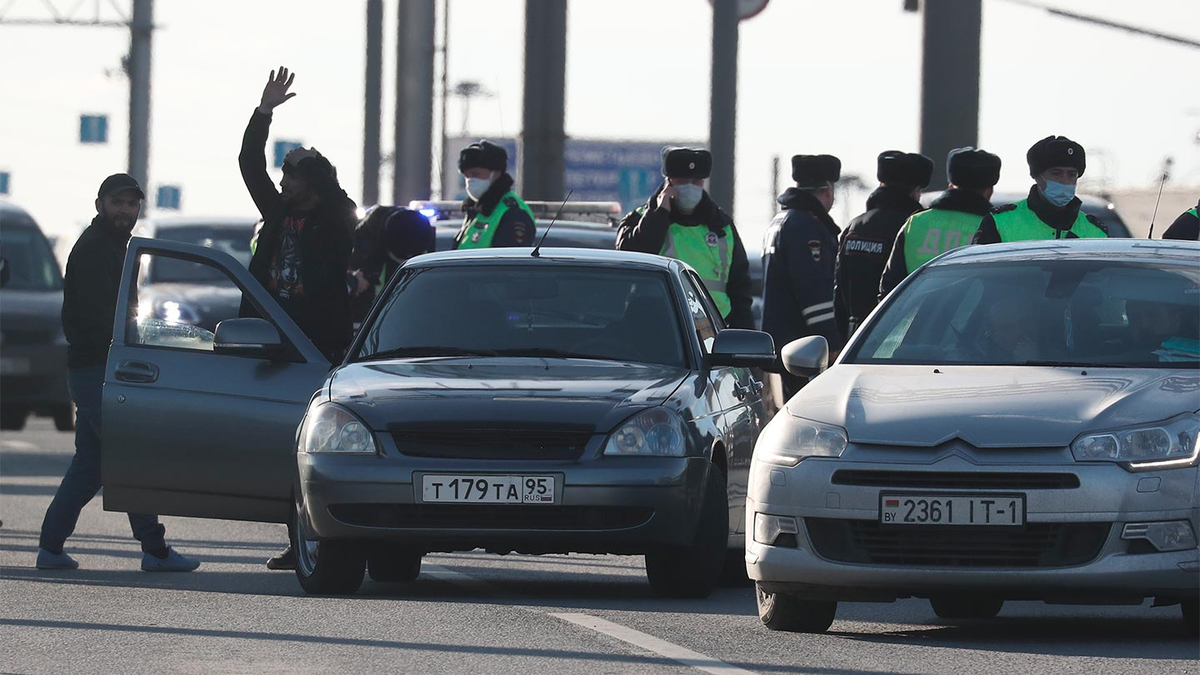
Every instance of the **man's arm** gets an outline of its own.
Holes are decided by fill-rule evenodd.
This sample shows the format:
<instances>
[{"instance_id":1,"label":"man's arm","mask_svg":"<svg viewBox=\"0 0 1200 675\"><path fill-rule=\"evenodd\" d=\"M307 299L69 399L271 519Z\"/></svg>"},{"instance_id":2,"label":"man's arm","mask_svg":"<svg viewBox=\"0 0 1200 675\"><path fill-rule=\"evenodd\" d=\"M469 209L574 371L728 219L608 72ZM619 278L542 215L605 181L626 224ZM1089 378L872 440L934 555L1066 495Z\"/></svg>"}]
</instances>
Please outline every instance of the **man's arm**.
<instances>
[{"instance_id":1,"label":"man's arm","mask_svg":"<svg viewBox=\"0 0 1200 675\"><path fill-rule=\"evenodd\" d=\"M1001 243L1001 239L992 214L986 214L982 220L978 230L972 237L971 244L986 244Z\"/></svg>"},{"instance_id":2,"label":"man's arm","mask_svg":"<svg viewBox=\"0 0 1200 675\"><path fill-rule=\"evenodd\" d=\"M670 212L672 201L679 193L673 186L664 185L658 190L645 207L630 214L623 220L618 232L616 248L620 250L659 254L662 250L671 223Z\"/></svg>"},{"instance_id":3,"label":"man's arm","mask_svg":"<svg viewBox=\"0 0 1200 675\"><path fill-rule=\"evenodd\" d=\"M254 202L265 219L278 213L282 208L279 193L268 173L265 154L269 128L274 108L296 95L287 91L294 79L294 74L289 74L286 68L281 67L278 71L273 70L264 89L258 108L254 111L244 134L239 159L239 165L243 179Z\"/></svg>"},{"instance_id":4,"label":"man's arm","mask_svg":"<svg viewBox=\"0 0 1200 675\"><path fill-rule=\"evenodd\" d=\"M1185 212L1177 218L1167 230L1161 236L1162 239L1186 240L1196 241L1200 236L1200 218L1193 216L1189 213Z\"/></svg>"},{"instance_id":5,"label":"man's arm","mask_svg":"<svg viewBox=\"0 0 1200 675\"><path fill-rule=\"evenodd\" d=\"M850 335L850 319L853 312L853 305L850 286L850 278L851 272L844 255L845 243L851 227L847 227L840 235L838 241L838 249L835 261L835 269L833 290L834 316L837 328L841 335Z\"/></svg>"},{"instance_id":6,"label":"man's arm","mask_svg":"<svg viewBox=\"0 0 1200 675\"><path fill-rule=\"evenodd\" d=\"M493 247L532 247L536 242L536 227L532 218L522 209L515 207L510 207L505 213L498 224L493 240Z\"/></svg>"},{"instance_id":7,"label":"man's arm","mask_svg":"<svg viewBox=\"0 0 1200 675\"><path fill-rule=\"evenodd\" d=\"M733 254L726 291L731 303L731 308L729 316L725 317L727 325L733 328L756 329L752 308L752 284L749 273L749 267L747 255L736 226L730 223L734 241Z\"/></svg>"},{"instance_id":8,"label":"man's arm","mask_svg":"<svg viewBox=\"0 0 1200 675\"><path fill-rule=\"evenodd\" d=\"M909 275L905 254L905 234L911 221L911 217L899 231L881 277L881 281L878 299L881 300L887 295Z\"/></svg>"}]
</instances>

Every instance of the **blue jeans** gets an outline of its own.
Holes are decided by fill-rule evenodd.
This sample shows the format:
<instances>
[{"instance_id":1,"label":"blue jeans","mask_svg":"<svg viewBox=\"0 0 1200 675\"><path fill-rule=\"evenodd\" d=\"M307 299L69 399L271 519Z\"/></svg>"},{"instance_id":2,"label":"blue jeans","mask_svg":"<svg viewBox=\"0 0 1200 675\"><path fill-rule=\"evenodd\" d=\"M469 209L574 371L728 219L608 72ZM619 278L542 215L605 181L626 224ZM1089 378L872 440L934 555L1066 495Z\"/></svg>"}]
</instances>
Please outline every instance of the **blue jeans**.
<instances>
[{"instance_id":1,"label":"blue jeans","mask_svg":"<svg viewBox=\"0 0 1200 675\"><path fill-rule=\"evenodd\" d=\"M61 553L64 543L74 531L81 511L101 489L101 398L105 372L104 365L68 369L68 387L77 409L75 440L75 455L47 511L42 525L39 544L41 548L56 554ZM161 552L165 547L164 537L165 529L159 522L156 515L128 514L133 534L145 552Z\"/></svg>"}]
</instances>

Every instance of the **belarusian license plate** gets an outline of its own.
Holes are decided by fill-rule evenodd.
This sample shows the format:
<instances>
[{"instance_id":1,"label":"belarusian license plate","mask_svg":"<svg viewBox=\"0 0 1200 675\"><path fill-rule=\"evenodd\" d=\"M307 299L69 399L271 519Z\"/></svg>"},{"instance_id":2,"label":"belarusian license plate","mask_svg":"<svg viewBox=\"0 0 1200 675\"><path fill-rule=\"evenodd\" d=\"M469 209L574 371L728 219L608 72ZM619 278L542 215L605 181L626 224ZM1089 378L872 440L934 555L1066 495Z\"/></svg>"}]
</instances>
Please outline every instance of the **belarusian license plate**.
<instances>
[{"instance_id":1,"label":"belarusian license plate","mask_svg":"<svg viewBox=\"0 0 1200 675\"><path fill-rule=\"evenodd\" d=\"M880 493L879 522L885 525L949 525L972 526L1020 526L1025 524L1025 495L980 495L904 493Z\"/></svg>"},{"instance_id":2,"label":"belarusian license plate","mask_svg":"<svg viewBox=\"0 0 1200 675\"><path fill-rule=\"evenodd\" d=\"M537 475L441 475L427 474L422 477L422 490L421 501L427 503L527 504L531 505L550 504L555 503L555 480L553 476Z\"/></svg>"}]
</instances>

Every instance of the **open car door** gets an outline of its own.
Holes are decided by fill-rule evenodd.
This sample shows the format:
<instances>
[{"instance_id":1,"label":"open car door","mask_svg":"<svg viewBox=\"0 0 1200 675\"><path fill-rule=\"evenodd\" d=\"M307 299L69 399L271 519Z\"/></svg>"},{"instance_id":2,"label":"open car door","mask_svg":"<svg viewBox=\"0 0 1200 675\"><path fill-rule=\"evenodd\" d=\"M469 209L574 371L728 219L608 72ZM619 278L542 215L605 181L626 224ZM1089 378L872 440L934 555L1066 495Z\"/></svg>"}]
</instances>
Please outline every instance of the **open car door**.
<instances>
[{"instance_id":1,"label":"open car door","mask_svg":"<svg viewBox=\"0 0 1200 675\"><path fill-rule=\"evenodd\" d=\"M227 253L196 245L134 237L129 243L118 300L113 340L107 363L102 406L102 474L105 510L268 522L287 522L291 506L291 494L296 474L296 433L310 399L326 379L331 365L240 262ZM254 345L214 340L214 333L190 322L213 324L219 337L224 328L210 316L201 321L204 307L187 307L187 299L165 300L138 286L139 270L156 258L169 258L168 264L190 266L204 282L237 290L256 308L262 320L239 320L224 327L252 328L236 332L279 344L256 350Z\"/></svg>"}]
</instances>

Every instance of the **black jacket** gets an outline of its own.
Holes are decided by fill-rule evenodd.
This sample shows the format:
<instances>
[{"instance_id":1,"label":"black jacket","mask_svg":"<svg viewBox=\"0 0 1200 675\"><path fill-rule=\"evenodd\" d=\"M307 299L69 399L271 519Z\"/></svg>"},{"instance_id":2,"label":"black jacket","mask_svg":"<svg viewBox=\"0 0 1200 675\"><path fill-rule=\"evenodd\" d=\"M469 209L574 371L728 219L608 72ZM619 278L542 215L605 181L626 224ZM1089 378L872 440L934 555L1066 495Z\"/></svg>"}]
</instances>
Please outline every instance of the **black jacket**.
<instances>
[{"instance_id":1,"label":"black jacket","mask_svg":"<svg viewBox=\"0 0 1200 675\"><path fill-rule=\"evenodd\" d=\"M835 273L835 311L837 324L842 334L849 337L851 323L860 324L877 304L883 271L898 233L909 216L922 209L921 204L912 198L909 190L882 185L872 193L867 201L867 211L850 222L840 237Z\"/></svg>"},{"instance_id":2,"label":"black jacket","mask_svg":"<svg viewBox=\"0 0 1200 675\"><path fill-rule=\"evenodd\" d=\"M68 368L78 368L105 364L111 342L122 271L130 236L129 232L119 232L100 216L96 216L78 239L69 255L65 274L62 313L63 330L68 343L67 356Z\"/></svg>"},{"instance_id":3,"label":"black jacket","mask_svg":"<svg viewBox=\"0 0 1200 675\"><path fill-rule=\"evenodd\" d=\"M930 210L954 211L983 217L991 212L992 204L980 194L973 191L953 188L946 191L930 205ZM903 225L898 233L882 275L879 292L880 300L889 293L912 272L907 267L905 252L905 229ZM927 215L922 218L932 218L932 215Z\"/></svg>"},{"instance_id":4,"label":"black jacket","mask_svg":"<svg viewBox=\"0 0 1200 675\"><path fill-rule=\"evenodd\" d=\"M841 350L844 340L835 323L833 306L834 278L839 229L819 201L810 193L791 187L776 200L784 208L775 216L765 235L763 246L763 330L773 335L777 349L796 339L811 335L825 336L832 354Z\"/></svg>"},{"instance_id":5,"label":"black jacket","mask_svg":"<svg viewBox=\"0 0 1200 675\"><path fill-rule=\"evenodd\" d=\"M1163 234L1161 239L1189 240L1193 241L1200 240L1200 218L1189 212L1185 212L1179 216ZM1196 208L1200 209L1200 203L1198 203Z\"/></svg>"},{"instance_id":6,"label":"black jacket","mask_svg":"<svg viewBox=\"0 0 1200 675\"><path fill-rule=\"evenodd\" d=\"M532 246L536 243L536 226L530 215L514 204L510 204L508 209L497 225L491 247L509 247ZM511 175L505 172L495 181L478 201L468 197L463 203L467 221L474 219L479 212L488 217L500 203L501 199L513 188L514 181ZM455 238L454 249L458 248L465 230L461 230Z\"/></svg>"},{"instance_id":7,"label":"black jacket","mask_svg":"<svg viewBox=\"0 0 1200 675\"><path fill-rule=\"evenodd\" d=\"M1057 207L1047 202L1035 185L1031 187L1027 202L1029 207L1040 220L1056 230L1064 231L1072 229L1083 203L1076 197L1062 207ZM984 244L1001 243L1001 238L996 226L992 213L1013 209L1013 205L1003 205L997 207L982 219L979 229L970 242L974 244ZM1107 233L1107 227L1097 218L1089 214L1084 215L1091 223Z\"/></svg>"},{"instance_id":8,"label":"black jacket","mask_svg":"<svg viewBox=\"0 0 1200 675\"><path fill-rule=\"evenodd\" d=\"M733 234L733 250L726 290L731 306L729 315L724 318L728 327L754 329L755 325L752 307L751 281L748 261L743 243L731 217L712 200L706 190L696 209L690 214L682 214L658 208L655 203L663 188L661 185L646 205L627 214L619 226L616 243L617 250L644 252L657 255L662 251L670 227L673 223L685 226L706 227L719 237L724 236L724 227L729 226Z\"/></svg>"},{"instance_id":9,"label":"black jacket","mask_svg":"<svg viewBox=\"0 0 1200 675\"><path fill-rule=\"evenodd\" d=\"M352 246L352 232L357 221L355 204L338 188L333 193L320 195L320 205L313 211L305 213L291 212L283 204L279 193L267 171L265 151L271 118L255 109L245 132L238 161L244 181L264 221L249 268L250 273L269 290L272 260L278 254L283 239L285 220L304 221L299 233L299 259L303 296L285 299L277 297L281 305L321 352L332 361L340 360L352 337L350 307L346 278ZM248 298L243 298L241 316L259 316Z\"/></svg>"}]
</instances>

